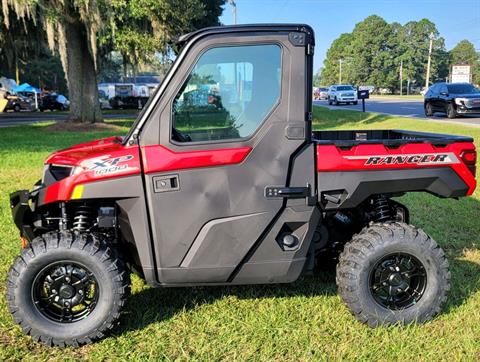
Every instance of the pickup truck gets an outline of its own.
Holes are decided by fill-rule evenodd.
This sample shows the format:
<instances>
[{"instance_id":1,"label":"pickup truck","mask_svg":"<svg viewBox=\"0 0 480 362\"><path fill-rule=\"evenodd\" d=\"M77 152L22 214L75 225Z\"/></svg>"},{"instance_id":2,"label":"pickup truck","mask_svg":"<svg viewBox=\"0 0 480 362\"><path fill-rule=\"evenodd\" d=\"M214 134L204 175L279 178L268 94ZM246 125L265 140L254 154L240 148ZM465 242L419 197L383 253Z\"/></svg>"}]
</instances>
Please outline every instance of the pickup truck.
<instances>
[{"instance_id":1,"label":"pickup truck","mask_svg":"<svg viewBox=\"0 0 480 362\"><path fill-rule=\"evenodd\" d=\"M7 300L15 321L34 339L50 345L83 345L103 337L116 323L129 293L130 271L135 271L150 285L160 287L285 283L322 272L325 265L334 261L339 294L357 318L370 326L428 321L439 312L448 295L450 274L444 252L428 234L409 224L409 210L393 198L409 192L427 192L440 197L456 198L473 194L475 187L476 153L472 138L396 130L342 131L312 131L312 71L315 33L308 25L250 25L215 27L188 34L179 39L180 52L170 71L126 136L96 140L52 153L45 161L43 178L30 190L19 190L10 195L13 219L19 230L22 249L8 273Z\"/></svg>"}]
</instances>

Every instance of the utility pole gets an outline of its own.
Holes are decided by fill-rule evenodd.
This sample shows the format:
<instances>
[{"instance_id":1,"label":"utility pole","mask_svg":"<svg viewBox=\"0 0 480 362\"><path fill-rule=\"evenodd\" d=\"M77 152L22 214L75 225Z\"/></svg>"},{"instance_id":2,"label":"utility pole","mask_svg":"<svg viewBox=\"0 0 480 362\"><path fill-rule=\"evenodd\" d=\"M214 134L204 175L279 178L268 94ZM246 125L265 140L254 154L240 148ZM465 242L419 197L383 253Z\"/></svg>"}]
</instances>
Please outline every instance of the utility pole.
<instances>
[{"instance_id":1,"label":"utility pole","mask_svg":"<svg viewBox=\"0 0 480 362\"><path fill-rule=\"evenodd\" d=\"M228 2L232 7L233 20L233 24L236 25L237 23L237 9L235 0L228 0Z\"/></svg>"},{"instance_id":2,"label":"utility pole","mask_svg":"<svg viewBox=\"0 0 480 362\"><path fill-rule=\"evenodd\" d=\"M399 75L400 83L400 96L404 95L402 94L403 90L402 91L403 85L403 60L401 60L400 65Z\"/></svg>"},{"instance_id":3,"label":"utility pole","mask_svg":"<svg viewBox=\"0 0 480 362\"><path fill-rule=\"evenodd\" d=\"M342 64L344 60L341 57L339 60L339 84L342 84Z\"/></svg>"},{"instance_id":4,"label":"utility pole","mask_svg":"<svg viewBox=\"0 0 480 362\"><path fill-rule=\"evenodd\" d=\"M428 57L427 66L427 71L426 78L425 89L428 89L429 87L430 71L431 63L431 59L433 44L434 36L433 32L432 32L429 37L430 40Z\"/></svg>"}]
</instances>

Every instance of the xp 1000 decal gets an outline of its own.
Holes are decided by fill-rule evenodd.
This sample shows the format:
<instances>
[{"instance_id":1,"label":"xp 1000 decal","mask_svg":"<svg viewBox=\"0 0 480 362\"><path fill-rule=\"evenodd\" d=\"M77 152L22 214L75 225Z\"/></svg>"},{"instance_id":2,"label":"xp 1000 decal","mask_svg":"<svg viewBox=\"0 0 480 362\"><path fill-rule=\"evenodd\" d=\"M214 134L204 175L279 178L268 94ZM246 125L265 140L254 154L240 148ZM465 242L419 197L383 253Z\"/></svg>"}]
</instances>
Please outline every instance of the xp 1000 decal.
<instances>
[{"instance_id":1,"label":"xp 1000 decal","mask_svg":"<svg viewBox=\"0 0 480 362\"><path fill-rule=\"evenodd\" d=\"M94 171L94 174L99 176L107 174L115 173L127 170L130 166L125 162L127 162L133 159L133 155L123 155L125 156L107 158L105 159L97 159L89 160L86 168L90 171Z\"/></svg>"}]
</instances>

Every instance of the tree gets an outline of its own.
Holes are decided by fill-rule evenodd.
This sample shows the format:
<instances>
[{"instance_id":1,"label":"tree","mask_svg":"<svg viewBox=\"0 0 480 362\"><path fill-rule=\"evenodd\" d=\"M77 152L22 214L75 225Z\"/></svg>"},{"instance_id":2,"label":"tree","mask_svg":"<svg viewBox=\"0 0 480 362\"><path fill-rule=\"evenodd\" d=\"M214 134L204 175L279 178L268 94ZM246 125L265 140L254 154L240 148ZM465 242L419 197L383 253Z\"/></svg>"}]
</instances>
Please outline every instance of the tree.
<instances>
[{"instance_id":1,"label":"tree","mask_svg":"<svg viewBox=\"0 0 480 362\"><path fill-rule=\"evenodd\" d=\"M411 79L418 86L422 86L425 84L426 68L428 58L430 35L433 34L434 38L432 51L431 74L430 81L444 80L448 73L448 58L444 44L444 39L440 35L434 23L427 19L422 19L419 21L412 21L405 24L399 34L400 57L403 61L404 75Z\"/></svg>"},{"instance_id":2,"label":"tree","mask_svg":"<svg viewBox=\"0 0 480 362\"><path fill-rule=\"evenodd\" d=\"M9 28L11 24L10 19L13 11L24 24L37 25L45 31L50 49L58 51L66 75L71 103L70 120L82 122L97 122L102 120L98 99L97 78L98 57L103 57L113 50L119 50L133 64L138 63L146 55L168 51L168 45L178 32L193 31L196 25L204 25L210 22L218 23L218 15L222 13L221 6L224 2L219 0L11 0L2 0L5 27ZM206 9L216 9L215 15L206 14Z\"/></svg>"},{"instance_id":3,"label":"tree","mask_svg":"<svg viewBox=\"0 0 480 362\"><path fill-rule=\"evenodd\" d=\"M445 50L443 38L439 37L435 24L426 19L410 22L404 25L397 23L390 24L377 15L371 15L356 25L352 33L343 34L332 43L324 63L325 67L322 73L322 80L326 80L328 84L339 82L340 63L342 59L342 81L359 85L372 85L377 88L386 88L393 92L399 89L399 75L400 65L403 64L403 79L419 85L424 85L429 45L429 37L432 32L435 37L433 48L431 72L431 80L443 79L448 73L448 55Z\"/></svg>"},{"instance_id":4,"label":"tree","mask_svg":"<svg viewBox=\"0 0 480 362\"><path fill-rule=\"evenodd\" d=\"M472 66L472 82L476 84L480 82L480 54L476 52L475 48L473 44L467 40L461 40L450 52L450 65L459 64L468 64Z\"/></svg>"},{"instance_id":5,"label":"tree","mask_svg":"<svg viewBox=\"0 0 480 362\"><path fill-rule=\"evenodd\" d=\"M350 51L350 44L352 40L353 34L345 33L340 35L340 37L335 40L327 52L327 54L321 74L322 83L326 85L329 84L334 84L339 82L340 68L340 63L350 59L351 52ZM347 68L342 66L342 80L349 81L349 76Z\"/></svg>"},{"instance_id":6,"label":"tree","mask_svg":"<svg viewBox=\"0 0 480 362\"><path fill-rule=\"evenodd\" d=\"M322 73L324 68L321 68L314 74L313 79L313 86L316 87L321 87L323 84Z\"/></svg>"}]
</instances>

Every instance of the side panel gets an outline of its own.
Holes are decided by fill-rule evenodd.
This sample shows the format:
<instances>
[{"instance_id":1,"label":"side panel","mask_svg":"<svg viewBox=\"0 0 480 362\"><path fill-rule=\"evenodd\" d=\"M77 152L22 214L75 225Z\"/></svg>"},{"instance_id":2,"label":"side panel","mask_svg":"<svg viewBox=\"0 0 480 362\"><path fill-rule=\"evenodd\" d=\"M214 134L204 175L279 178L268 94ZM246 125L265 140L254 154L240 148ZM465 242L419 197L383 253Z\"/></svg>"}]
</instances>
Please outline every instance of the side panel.
<instances>
[{"instance_id":1,"label":"side panel","mask_svg":"<svg viewBox=\"0 0 480 362\"><path fill-rule=\"evenodd\" d=\"M389 148L382 144L362 144L345 149L340 148L334 145L317 145L316 149L317 157L317 164L319 201L327 208L343 208L354 207L371 195L382 193L398 193L412 191L426 191L444 197L458 197L472 194L476 186L476 180L470 169L462 160L462 152L475 150L473 143L465 142L458 142L442 146L436 146L426 143L412 143L393 148Z\"/></svg>"},{"instance_id":2,"label":"side panel","mask_svg":"<svg viewBox=\"0 0 480 362\"><path fill-rule=\"evenodd\" d=\"M294 45L289 39L289 32L267 33L255 34L222 35L209 37L192 48L159 103L154 114L145 126L146 130L159 130L158 140L149 132L140 138L144 163L146 191L150 213L159 282L166 285L230 282L243 263L249 260L279 219L286 205L284 199L267 199L264 194L266 186L279 185L289 185L294 156L303 147L310 133L305 110L307 66L304 46ZM254 134L250 138L227 141L179 143L171 140L171 128L172 102L202 51L222 44L232 46L250 44L279 44L282 50L280 99ZM314 182L313 149L309 147L309 169L297 176L295 186L302 186ZM155 181L170 174L178 181L178 188L165 192L155 192ZM248 282L265 282L270 272L266 263L263 270L257 270L256 275L251 274ZM305 223L309 221L315 208L310 206L298 211L295 217ZM293 260L286 256L284 266L288 269ZM303 230L301 238L308 237L308 230ZM263 95L253 96L254 101L260 101ZM159 129L152 124L161 120Z\"/></svg>"}]
</instances>

